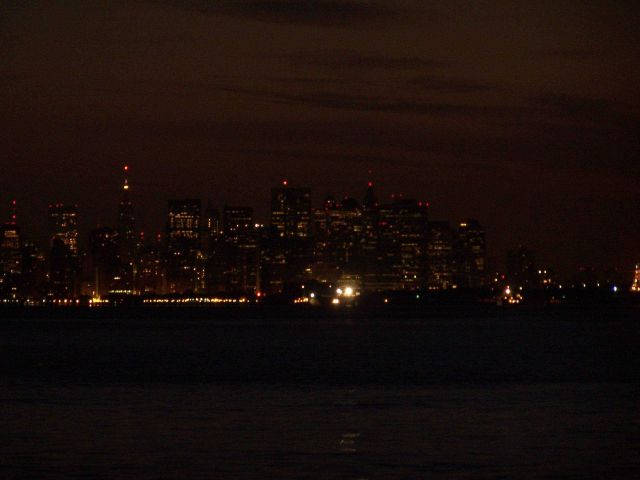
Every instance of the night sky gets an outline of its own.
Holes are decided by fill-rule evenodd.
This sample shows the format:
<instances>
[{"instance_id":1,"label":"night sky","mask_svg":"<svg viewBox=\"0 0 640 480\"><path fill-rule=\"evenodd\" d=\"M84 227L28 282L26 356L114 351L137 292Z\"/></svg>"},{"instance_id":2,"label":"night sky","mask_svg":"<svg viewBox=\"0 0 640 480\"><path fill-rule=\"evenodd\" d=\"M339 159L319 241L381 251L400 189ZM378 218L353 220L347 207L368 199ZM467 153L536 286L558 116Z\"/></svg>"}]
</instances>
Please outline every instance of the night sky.
<instances>
[{"instance_id":1,"label":"night sky","mask_svg":"<svg viewBox=\"0 0 640 480\"><path fill-rule=\"evenodd\" d=\"M131 165L132 196L142 228L151 235L162 230L168 197L197 197L218 207L225 203L254 206L259 220L268 221L269 189L286 177L292 185L311 186L316 207L326 194L363 196L370 170L381 200L396 192L431 201L431 218L456 222L473 216L486 226L489 255L502 262L506 250L522 242L537 252L540 259L566 273L578 265L613 266L629 270L640 257L640 88L640 7L636 2L538 1L534 2L478 1L232 0L63 2L3 1L0 10L0 198L5 216L10 198L19 201L19 221L28 237L43 238L47 205L56 201L79 203L82 228L115 223L121 164Z\"/></svg>"}]
</instances>

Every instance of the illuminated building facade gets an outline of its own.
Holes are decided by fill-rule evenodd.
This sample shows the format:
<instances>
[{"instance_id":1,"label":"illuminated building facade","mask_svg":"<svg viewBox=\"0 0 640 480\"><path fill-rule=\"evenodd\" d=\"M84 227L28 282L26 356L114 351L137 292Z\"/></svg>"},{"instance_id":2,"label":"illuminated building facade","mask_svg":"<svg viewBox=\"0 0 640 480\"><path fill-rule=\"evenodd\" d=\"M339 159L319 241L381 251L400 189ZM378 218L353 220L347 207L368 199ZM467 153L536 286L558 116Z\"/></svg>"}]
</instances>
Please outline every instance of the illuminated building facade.
<instances>
[{"instance_id":1,"label":"illuminated building facade","mask_svg":"<svg viewBox=\"0 0 640 480\"><path fill-rule=\"evenodd\" d=\"M338 202L331 197L327 197L322 208L314 212L315 223L314 246L314 278L321 281L335 283L344 275L359 275L362 267L362 209L359 203L354 198L346 197Z\"/></svg>"},{"instance_id":2,"label":"illuminated building facade","mask_svg":"<svg viewBox=\"0 0 640 480\"><path fill-rule=\"evenodd\" d=\"M64 244L73 255L78 255L78 227L77 225L78 205L67 205L60 203L49 205L48 215L50 230L50 241L58 240Z\"/></svg>"},{"instance_id":3,"label":"illuminated building facade","mask_svg":"<svg viewBox=\"0 0 640 480\"><path fill-rule=\"evenodd\" d=\"M49 275L50 293L55 297L76 297L79 293L80 269L80 261L78 245L77 205L67 205L59 203L50 205L48 214L50 229L50 264Z\"/></svg>"},{"instance_id":4,"label":"illuminated building facade","mask_svg":"<svg viewBox=\"0 0 640 480\"><path fill-rule=\"evenodd\" d=\"M260 270L266 275L260 275L264 280L265 289L270 292L282 291L286 283L299 283L309 279L312 275L313 245L311 236L312 228L311 192L309 188L291 188L285 180L282 185L271 190L271 224L262 257L263 263Z\"/></svg>"},{"instance_id":5,"label":"illuminated building facade","mask_svg":"<svg viewBox=\"0 0 640 480\"><path fill-rule=\"evenodd\" d=\"M455 280L456 268L454 254L455 235L448 222L444 221L431 221L429 224L429 232L427 248L427 265L428 269L427 288L432 289L448 289L457 287Z\"/></svg>"},{"instance_id":6,"label":"illuminated building facade","mask_svg":"<svg viewBox=\"0 0 640 480\"><path fill-rule=\"evenodd\" d=\"M169 293L167 278L167 272L165 256L161 241L161 236L158 235L156 242L152 244L142 246L139 251L137 260L138 270L135 287L137 292L141 294L164 294Z\"/></svg>"},{"instance_id":7,"label":"illuminated building facade","mask_svg":"<svg viewBox=\"0 0 640 480\"><path fill-rule=\"evenodd\" d=\"M200 236L201 202L196 199L169 200L166 232L167 250L167 276L169 292L174 293L192 292L199 290L203 276L200 270Z\"/></svg>"},{"instance_id":8,"label":"illuminated building facade","mask_svg":"<svg viewBox=\"0 0 640 480\"><path fill-rule=\"evenodd\" d=\"M426 263L427 237L429 229L427 213L428 203L406 198L396 197L391 203L380 206L378 212L378 235L377 241L378 257L383 270L378 274L378 289L385 289L398 290L402 289L415 290L423 287L426 281Z\"/></svg>"},{"instance_id":9,"label":"illuminated building facade","mask_svg":"<svg viewBox=\"0 0 640 480\"><path fill-rule=\"evenodd\" d=\"M636 264L635 266L634 275L631 287L631 291L634 293L640 293L640 264Z\"/></svg>"},{"instance_id":10,"label":"illuminated building facade","mask_svg":"<svg viewBox=\"0 0 640 480\"><path fill-rule=\"evenodd\" d=\"M16 200L11 201L11 208L10 219L0 227L0 297L15 299L19 297L21 293L23 268L22 255L22 241L19 229L17 225L16 206Z\"/></svg>"},{"instance_id":11,"label":"illuminated building facade","mask_svg":"<svg viewBox=\"0 0 640 480\"><path fill-rule=\"evenodd\" d=\"M292 239L305 239L309 237L311 233L311 192L309 188L296 188L288 186L288 182L284 181L282 186L271 189L271 224L275 229L278 237Z\"/></svg>"},{"instance_id":12,"label":"illuminated building facade","mask_svg":"<svg viewBox=\"0 0 640 480\"><path fill-rule=\"evenodd\" d=\"M90 233L89 244L88 266L86 272L92 285L91 292L85 292L93 297L103 297L115 290L119 290L122 283L120 277L122 270L120 260L120 233L118 229L106 227L93 229Z\"/></svg>"},{"instance_id":13,"label":"illuminated building facade","mask_svg":"<svg viewBox=\"0 0 640 480\"><path fill-rule=\"evenodd\" d=\"M226 268L224 272L224 282L227 290L234 292L249 293L255 292L258 287L259 275L259 255L258 234L253 216L253 209L249 207L225 206L223 210L223 235L226 260Z\"/></svg>"}]
</instances>

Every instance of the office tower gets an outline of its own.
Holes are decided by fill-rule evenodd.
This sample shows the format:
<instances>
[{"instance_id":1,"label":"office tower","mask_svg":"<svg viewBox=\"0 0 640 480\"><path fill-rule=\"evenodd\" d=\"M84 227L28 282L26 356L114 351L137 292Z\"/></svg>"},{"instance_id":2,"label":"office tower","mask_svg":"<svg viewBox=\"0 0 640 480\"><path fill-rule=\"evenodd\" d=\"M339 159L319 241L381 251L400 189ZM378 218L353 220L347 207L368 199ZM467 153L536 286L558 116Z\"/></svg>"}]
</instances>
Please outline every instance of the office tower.
<instances>
[{"instance_id":1,"label":"office tower","mask_svg":"<svg viewBox=\"0 0 640 480\"><path fill-rule=\"evenodd\" d=\"M120 261L120 233L118 229L106 227L103 227L94 229L90 232L88 264L86 273L92 286L91 296L103 297L112 292L119 292L122 284L120 276L122 272Z\"/></svg>"},{"instance_id":2,"label":"office tower","mask_svg":"<svg viewBox=\"0 0 640 480\"><path fill-rule=\"evenodd\" d=\"M282 291L286 284L299 284L309 279L312 274L312 265L313 244L311 238L311 198L310 189L290 187L285 180L282 185L271 190L271 226L268 239L263 250L264 263L261 269L265 274L264 278L266 291L275 292Z\"/></svg>"},{"instance_id":3,"label":"office tower","mask_svg":"<svg viewBox=\"0 0 640 480\"><path fill-rule=\"evenodd\" d=\"M253 217L253 209L249 207L225 206L223 210L223 229L224 248L226 260L226 267L223 275L225 287L228 291L234 292L251 293L256 291L258 279L259 252L256 228Z\"/></svg>"},{"instance_id":4,"label":"office tower","mask_svg":"<svg viewBox=\"0 0 640 480\"><path fill-rule=\"evenodd\" d=\"M67 205L60 203L49 205L48 217L49 219L50 243L57 239L61 241L69 250L71 254L78 255L78 238L77 215L77 205Z\"/></svg>"},{"instance_id":5,"label":"office tower","mask_svg":"<svg viewBox=\"0 0 640 480\"><path fill-rule=\"evenodd\" d=\"M21 293L22 281L22 244L20 231L17 225L16 202L14 199L11 203L11 211L9 220L0 227L0 297L4 298L17 299Z\"/></svg>"},{"instance_id":6,"label":"office tower","mask_svg":"<svg viewBox=\"0 0 640 480\"><path fill-rule=\"evenodd\" d=\"M362 232L361 239L362 263L362 269L363 289L371 291L378 289L378 278L382 271L380 264L381 258L379 254L378 247L379 217L379 204L373 188L373 181L368 181L366 190L362 205Z\"/></svg>"},{"instance_id":7,"label":"office tower","mask_svg":"<svg viewBox=\"0 0 640 480\"><path fill-rule=\"evenodd\" d=\"M169 291L173 293L191 292L199 290L202 274L199 269L200 257L200 229L201 207L200 200L192 199L169 200L166 232L167 248L167 276Z\"/></svg>"},{"instance_id":8,"label":"office tower","mask_svg":"<svg viewBox=\"0 0 640 480\"><path fill-rule=\"evenodd\" d=\"M485 286L485 270L486 262L485 239L485 233L483 228L477 220L469 219L459 224L457 233L456 252L457 283L460 287L469 288L480 288Z\"/></svg>"},{"instance_id":9,"label":"office tower","mask_svg":"<svg viewBox=\"0 0 640 480\"><path fill-rule=\"evenodd\" d=\"M428 270L427 285L428 289L445 289L454 288L457 286L455 282L454 233L450 227L448 222L442 221L433 221L429 223L429 232L427 248L427 266Z\"/></svg>"},{"instance_id":10,"label":"office tower","mask_svg":"<svg viewBox=\"0 0 640 480\"><path fill-rule=\"evenodd\" d=\"M414 290L424 287L426 280L426 253L428 229L427 209L428 203L411 199L406 199L401 196L396 196L390 204L380 205L378 212L378 256L382 270L378 272L378 289L398 289Z\"/></svg>"},{"instance_id":11,"label":"office tower","mask_svg":"<svg viewBox=\"0 0 640 480\"><path fill-rule=\"evenodd\" d=\"M361 243L362 229L362 208L354 198L346 197L339 201L334 200L331 196L324 201L323 209L315 212L316 225L314 278L321 281L336 283L341 276L348 275L353 278L359 278L362 267Z\"/></svg>"},{"instance_id":12,"label":"office tower","mask_svg":"<svg viewBox=\"0 0 640 480\"><path fill-rule=\"evenodd\" d=\"M288 186L288 182L284 181L282 186L271 189L271 223L275 228L279 237L284 238L294 238L305 239L309 237L311 233L311 193L309 188L296 188Z\"/></svg>"},{"instance_id":13,"label":"office tower","mask_svg":"<svg viewBox=\"0 0 640 480\"><path fill-rule=\"evenodd\" d=\"M80 261L78 243L77 212L77 205L67 205L59 203L50 205L48 214L50 230L50 271L49 275L50 293L57 297L74 297L78 295L80 267Z\"/></svg>"}]
</instances>

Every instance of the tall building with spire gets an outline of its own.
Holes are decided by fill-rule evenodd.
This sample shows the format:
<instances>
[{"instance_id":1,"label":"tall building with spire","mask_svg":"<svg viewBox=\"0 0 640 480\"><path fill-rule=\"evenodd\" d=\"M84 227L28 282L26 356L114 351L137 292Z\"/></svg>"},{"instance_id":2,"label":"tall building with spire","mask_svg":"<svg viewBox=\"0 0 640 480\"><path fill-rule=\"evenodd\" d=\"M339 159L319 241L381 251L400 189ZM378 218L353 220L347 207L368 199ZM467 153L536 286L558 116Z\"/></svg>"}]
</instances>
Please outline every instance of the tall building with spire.
<instances>
[{"instance_id":1,"label":"tall building with spire","mask_svg":"<svg viewBox=\"0 0 640 480\"><path fill-rule=\"evenodd\" d=\"M118 281L114 289L123 293L133 293L134 289L137 266L135 262L138 248L139 238L136 234L135 228L136 224L135 220L133 203L130 199L129 166L124 164L122 172L123 176L121 185L122 195L118 208L117 226L120 264L120 272L116 277Z\"/></svg>"},{"instance_id":2,"label":"tall building with spire","mask_svg":"<svg viewBox=\"0 0 640 480\"><path fill-rule=\"evenodd\" d=\"M135 227L135 220L133 204L130 199L130 186L128 178L129 170L129 166L124 164L123 168L122 191L122 198L119 204L118 211L117 227L121 238L128 243L135 245L136 240Z\"/></svg>"}]
</instances>

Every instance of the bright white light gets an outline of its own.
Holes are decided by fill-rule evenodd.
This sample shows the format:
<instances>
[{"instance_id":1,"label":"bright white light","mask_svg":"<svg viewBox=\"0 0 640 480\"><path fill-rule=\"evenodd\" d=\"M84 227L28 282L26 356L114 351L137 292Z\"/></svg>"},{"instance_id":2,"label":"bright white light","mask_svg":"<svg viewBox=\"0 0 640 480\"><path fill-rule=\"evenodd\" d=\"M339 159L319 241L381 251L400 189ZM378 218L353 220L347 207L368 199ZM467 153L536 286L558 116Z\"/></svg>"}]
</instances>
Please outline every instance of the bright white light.
<instances>
[{"instance_id":1,"label":"bright white light","mask_svg":"<svg viewBox=\"0 0 640 480\"><path fill-rule=\"evenodd\" d=\"M336 305L340 303L340 300L338 298L334 298L333 300L332 298L332 304Z\"/></svg>"},{"instance_id":2,"label":"bright white light","mask_svg":"<svg viewBox=\"0 0 640 480\"><path fill-rule=\"evenodd\" d=\"M338 295L342 295L343 294L343 290L340 288L339 287L336 291L336 292Z\"/></svg>"},{"instance_id":3,"label":"bright white light","mask_svg":"<svg viewBox=\"0 0 640 480\"><path fill-rule=\"evenodd\" d=\"M313 293L310 293L309 297L311 298L315 298L315 293L311 292Z\"/></svg>"},{"instance_id":4,"label":"bright white light","mask_svg":"<svg viewBox=\"0 0 640 480\"><path fill-rule=\"evenodd\" d=\"M505 290L505 294L508 295L510 295L511 294L511 290L508 286Z\"/></svg>"},{"instance_id":5,"label":"bright white light","mask_svg":"<svg viewBox=\"0 0 640 480\"><path fill-rule=\"evenodd\" d=\"M613 286L612 291L613 289L614 294L615 293L618 291L618 287L617 286Z\"/></svg>"},{"instance_id":6,"label":"bright white light","mask_svg":"<svg viewBox=\"0 0 640 480\"><path fill-rule=\"evenodd\" d=\"M351 287L346 287L344 291L344 294L347 296L352 296L353 294L353 288Z\"/></svg>"}]
</instances>

